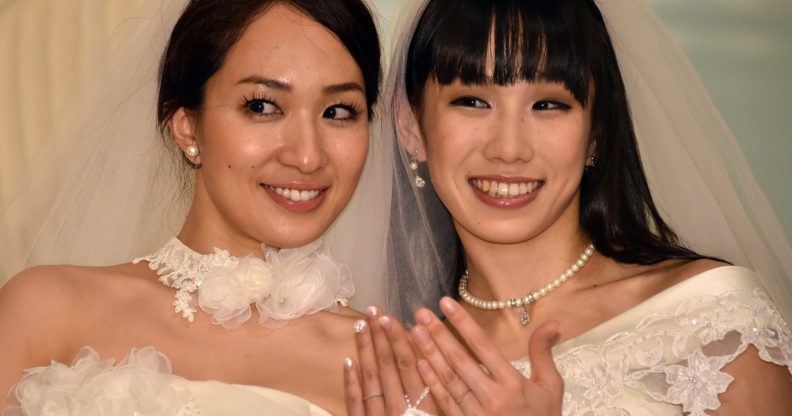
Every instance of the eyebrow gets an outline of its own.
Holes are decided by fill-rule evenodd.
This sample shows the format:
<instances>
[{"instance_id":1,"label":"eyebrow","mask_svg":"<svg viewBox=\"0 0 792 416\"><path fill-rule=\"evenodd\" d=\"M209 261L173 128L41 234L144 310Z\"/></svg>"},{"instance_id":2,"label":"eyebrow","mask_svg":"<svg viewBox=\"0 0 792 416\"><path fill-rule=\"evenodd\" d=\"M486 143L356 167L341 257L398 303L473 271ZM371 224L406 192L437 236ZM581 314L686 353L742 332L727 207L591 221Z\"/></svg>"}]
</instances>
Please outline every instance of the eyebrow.
<instances>
[{"instance_id":1,"label":"eyebrow","mask_svg":"<svg viewBox=\"0 0 792 416\"><path fill-rule=\"evenodd\" d=\"M289 83L256 75L252 75L239 81L238 84L258 84L272 89L289 91L293 89ZM351 91L358 91L365 94L365 90L363 86L355 82L343 83L330 85L323 88L322 91L324 95L329 95Z\"/></svg>"}]
</instances>

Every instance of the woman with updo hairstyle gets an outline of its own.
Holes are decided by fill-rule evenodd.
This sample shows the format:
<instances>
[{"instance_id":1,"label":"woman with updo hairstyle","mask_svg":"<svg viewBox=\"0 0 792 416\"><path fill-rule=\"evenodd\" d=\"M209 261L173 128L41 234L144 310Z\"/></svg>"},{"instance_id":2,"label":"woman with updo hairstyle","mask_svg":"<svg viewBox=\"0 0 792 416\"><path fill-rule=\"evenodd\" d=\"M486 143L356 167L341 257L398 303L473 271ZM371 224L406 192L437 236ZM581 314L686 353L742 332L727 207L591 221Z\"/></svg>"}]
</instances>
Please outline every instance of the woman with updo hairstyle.
<instances>
[{"instance_id":1,"label":"woman with updo hairstyle","mask_svg":"<svg viewBox=\"0 0 792 416\"><path fill-rule=\"evenodd\" d=\"M111 106L99 140L87 136L82 158L69 153L78 181L66 180L44 226L31 233L34 241L20 240L27 265L48 258L51 239L65 252L89 242L101 246L124 244L112 253L127 255L127 262L111 266L42 266L25 269L0 289L0 406L6 415L70 414L91 415L227 415L322 415L343 413L342 371L344 359L355 354L352 326L361 315L348 306L356 290L352 273L362 270L339 260L329 251L331 246L356 255L368 241L339 225L326 240L322 238L347 206L359 182L369 150L369 130L380 90L380 47L376 27L368 6L361 0L321 2L305 0L191 0L182 10L158 1L147 2L148 17L127 23L142 29L126 41L137 62L124 59L125 67L117 68L137 92L145 90L154 73L143 71L162 28L178 16L161 59L156 118L166 146L174 149L172 161L186 168L180 177L152 169L157 150L144 139L144 107L154 108L153 99L139 105L136 93L114 104L110 87L126 91L124 82L105 85L94 115ZM179 230L145 252L133 251L169 232L167 202L186 192L192 198ZM378 182L369 178L355 200L380 199ZM353 218L370 231L385 228L384 217L374 215L369 222ZM150 187L151 178L179 178L180 186ZM114 186L102 194L105 180ZM377 264L375 253L365 260Z\"/></svg>"},{"instance_id":2,"label":"woman with updo hairstyle","mask_svg":"<svg viewBox=\"0 0 792 416\"><path fill-rule=\"evenodd\" d=\"M357 333L359 361L346 368L347 404L350 414L543 415L630 415L785 414L792 405L792 283L792 254L761 194L739 160L740 152L689 64L651 9L640 0L426 0L408 8L387 86L396 167L389 234L389 315L376 306L367 309L368 318Z\"/></svg>"}]
</instances>

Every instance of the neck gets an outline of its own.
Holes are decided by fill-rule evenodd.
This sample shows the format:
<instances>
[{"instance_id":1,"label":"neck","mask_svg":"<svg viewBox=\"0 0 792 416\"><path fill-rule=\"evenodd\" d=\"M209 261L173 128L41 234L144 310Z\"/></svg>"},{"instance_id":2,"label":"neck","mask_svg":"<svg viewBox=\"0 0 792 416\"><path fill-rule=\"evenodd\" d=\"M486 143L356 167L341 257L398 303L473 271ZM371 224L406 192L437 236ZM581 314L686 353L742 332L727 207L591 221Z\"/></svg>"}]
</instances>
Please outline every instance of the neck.
<instances>
[{"instance_id":1,"label":"neck","mask_svg":"<svg viewBox=\"0 0 792 416\"><path fill-rule=\"evenodd\" d=\"M263 258L261 246L262 242L253 238L242 230L237 230L230 227L227 221L223 220L224 216L209 199L203 190L204 188L196 185L196 193L194 199L178 237L182 242L196 252L203 254L211 254L214 248L226 249L232 256L243 257L250 255Z\"/></svg>"}]
</instances>

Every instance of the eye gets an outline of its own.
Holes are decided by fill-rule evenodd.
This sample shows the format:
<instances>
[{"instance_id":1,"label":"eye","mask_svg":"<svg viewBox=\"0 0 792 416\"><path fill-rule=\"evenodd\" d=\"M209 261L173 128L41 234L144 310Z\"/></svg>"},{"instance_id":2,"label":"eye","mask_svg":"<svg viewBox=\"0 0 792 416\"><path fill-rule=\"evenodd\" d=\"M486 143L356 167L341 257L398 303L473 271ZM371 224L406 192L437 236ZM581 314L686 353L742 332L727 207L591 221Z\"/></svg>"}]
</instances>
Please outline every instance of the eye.
<instances>
[{"instance_id":1,"label":"eye","mask_svg":"<svg viewBox=\"0 0 792 416\"><path fill-rule=\"evenodd\" d=\"M490 108L490 104L480 98L469 96L463 96L452 101L450 104L454 106L465 107L483 109Z\"/></svg>"},{"instance_id":2,"label":"eye","mask_svg":"<svg viewBox=\"0 0 792 416\"><path fill-rule=\"evenodd\" d=\"M572 107L562 102L551 100L542 100L535 103L532 107L533 110L543 111L554 110L567 110Z\"/></svg>"},{"instance_id":3,"label":"eye","mask_svg":"<svg viewBox=\"0 0 792 416\"><path fill-rule=\"evenodd\" d=\"M246 98L244 102L244 106L246 110L251 113L258 116L265 116L277 114L281 114L281 110L275 103L270 100L262 98L252 98L248 99Z\"/></svg>"},{"instance_id":4,"label":"eye","mask_svg":"<svg viewBox=\"0 0 792 416\"><path fill-rule=\"evenodd\" d=\"M352 121L358 118L360 111L357 105L351 104L336 104L326 109L322 115L323 118L328 119L342 121Z\"/></svg>"}]
</instances>

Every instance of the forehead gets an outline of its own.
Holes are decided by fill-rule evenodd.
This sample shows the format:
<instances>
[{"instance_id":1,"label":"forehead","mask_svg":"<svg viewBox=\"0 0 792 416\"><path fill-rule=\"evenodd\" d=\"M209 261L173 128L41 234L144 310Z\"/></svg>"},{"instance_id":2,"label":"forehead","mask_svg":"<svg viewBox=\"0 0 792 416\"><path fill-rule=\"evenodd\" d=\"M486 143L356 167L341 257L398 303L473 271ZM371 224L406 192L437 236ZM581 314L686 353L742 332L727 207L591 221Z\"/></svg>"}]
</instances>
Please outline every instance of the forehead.
<instances>
[{"instance_id":1,"label":"forehead","mask_svg":"<svg viewBox=\"0 0 792 416\"><path fill-rule=\"evenodd\" d=\"M256 74L295 84L308 82L322 84L357 81L362 83L362 74L354 59L340 40L328 29L310 17L291 7L277 3L252 21L228 53L223 66L216 75L221 78L233 78L237 80Z\"/></svg>"}]
</instances>

